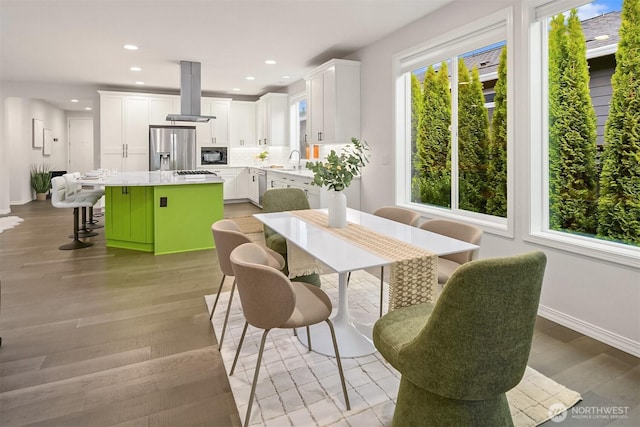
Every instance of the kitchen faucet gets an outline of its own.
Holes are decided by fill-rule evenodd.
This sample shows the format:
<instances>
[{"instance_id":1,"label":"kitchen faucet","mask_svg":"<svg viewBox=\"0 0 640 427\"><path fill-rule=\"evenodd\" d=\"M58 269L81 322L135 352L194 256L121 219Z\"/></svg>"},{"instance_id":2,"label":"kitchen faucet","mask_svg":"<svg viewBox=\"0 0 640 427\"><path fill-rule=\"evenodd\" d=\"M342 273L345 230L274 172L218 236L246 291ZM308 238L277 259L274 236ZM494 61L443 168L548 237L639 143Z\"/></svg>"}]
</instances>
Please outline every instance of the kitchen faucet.
<instances>
[{"instance_id":1,"label":"kitchen faucet","mask_svg":"<svg viewBox=\"0 0 640 427\"><path fill-rule=\"evenodd\" d=\"M298 161L297 170L300 170L301 164L301 155L299 150L292 150L289 156L289 159L291 159L294 153L298 152Z\"/></svg>"}]
</instances>

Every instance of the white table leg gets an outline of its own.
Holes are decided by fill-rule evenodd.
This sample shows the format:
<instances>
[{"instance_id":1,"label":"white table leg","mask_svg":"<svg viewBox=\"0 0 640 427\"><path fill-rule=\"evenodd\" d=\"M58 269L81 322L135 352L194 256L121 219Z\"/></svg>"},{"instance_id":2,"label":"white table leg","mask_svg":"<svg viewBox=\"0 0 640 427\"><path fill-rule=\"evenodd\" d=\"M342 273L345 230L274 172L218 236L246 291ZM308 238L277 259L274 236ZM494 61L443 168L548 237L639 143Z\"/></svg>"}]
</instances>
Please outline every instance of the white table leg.
<instances>
[{"instance_id":1,"label":"white table leg","mask_svg":"<svg viewBox=\"0 0 640 427\"><path fill-rule=\"evenodd\" d=\"M350 314L348 308L347 281L347 273L339 273L339 290L338 307L335 316L331 318L334 326L338 348L341 358L348 358L365 356L374 353L376 350L372 340L372 325L368 325L357 322ZM323 322L310 327L312 351L329 356L335 357L332 341L328 325ZM307 343L306 328L298 328L297 333L299 341L306 347Z\"/></svg>"}]
</instances>

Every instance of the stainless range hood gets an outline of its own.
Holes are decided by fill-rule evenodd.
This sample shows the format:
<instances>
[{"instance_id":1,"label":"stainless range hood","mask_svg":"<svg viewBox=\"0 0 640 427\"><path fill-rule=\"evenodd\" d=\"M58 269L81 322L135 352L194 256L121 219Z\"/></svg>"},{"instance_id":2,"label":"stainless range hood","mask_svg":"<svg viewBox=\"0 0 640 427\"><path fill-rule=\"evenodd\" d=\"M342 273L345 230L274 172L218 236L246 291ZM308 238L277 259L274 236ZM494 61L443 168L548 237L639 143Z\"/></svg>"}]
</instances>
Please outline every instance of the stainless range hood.
<instances>
[{"instance_id":1,"label":"stainless range hood","mask_svg":"<svg viewBox=\"0 0 640 427\"><path fill-rule=\"evenodd\" d=\"M167 114L166 121L201 122L207 122L211 119L215 119L215 116L205 116L201 115L201 63L197 62L181 61L181 81L180 92L181 114Z\"/></svg>"}]
</instances>

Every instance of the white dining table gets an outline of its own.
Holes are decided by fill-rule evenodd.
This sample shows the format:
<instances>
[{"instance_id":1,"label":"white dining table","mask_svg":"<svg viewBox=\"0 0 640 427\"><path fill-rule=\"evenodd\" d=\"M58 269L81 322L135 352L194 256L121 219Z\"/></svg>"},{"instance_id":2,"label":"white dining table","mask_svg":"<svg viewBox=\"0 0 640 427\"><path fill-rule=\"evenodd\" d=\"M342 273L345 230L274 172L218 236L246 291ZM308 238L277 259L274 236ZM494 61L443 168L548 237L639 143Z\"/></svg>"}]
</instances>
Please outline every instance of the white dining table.
<instances>
[{"instance_id":1,"label":"white dining table","mask_svg":"<svg viewBox=\"0 0 640 427\"><path fill-rule=\"evenodd\" d=\"M348 272L389 265L392 261L377 254L323 228L285 211L285 212L254 214L254 217L281 235L290 242L338 273L339 280L338 291L338 305L331 317L335 330L340 356L348 358L369 355L376 351L372 338L373 322L363 322L349 311L347 279ZM347 208L347 222L358 224L378 233L418 247L440 256L477 249L479 246L353 209ZM329 328L324 323L311 326L312 351L331 356L335 356ZM297 330L300 342L306 346L306 330L302 328ZM326 213L327 209L318 210Z\"/></svg>"}]
</instances>

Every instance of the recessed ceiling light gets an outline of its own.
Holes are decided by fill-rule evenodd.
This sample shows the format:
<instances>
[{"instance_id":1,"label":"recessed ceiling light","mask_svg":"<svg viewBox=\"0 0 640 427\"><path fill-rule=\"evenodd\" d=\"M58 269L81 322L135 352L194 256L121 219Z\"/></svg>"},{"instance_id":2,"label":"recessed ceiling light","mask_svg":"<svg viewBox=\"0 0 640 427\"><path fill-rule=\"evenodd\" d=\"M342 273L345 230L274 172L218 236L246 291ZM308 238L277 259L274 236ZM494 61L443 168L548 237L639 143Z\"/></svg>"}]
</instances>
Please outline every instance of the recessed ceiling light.
<instances>
[{"instance_id":1,"label":"recessed ceiling light","mask_svg":"<svg viewBox=\"0 0 640 427\"><path fill-rule=\"evenodd\" d=\"M125 46L124 44L124 48L128 50L138 50L138 47L135 45L130 44L126 44Z\"/></svg>"},{"instance_id":2,"label":"recessed ceiling light","mask_svg":"<svg viewBox=\"0 0 640 427\"><path fill-rule=\"evenodd\" d=\"M266 59L265 64L270 65L275 65L276 63L276 61L274 60L267 60Z\"/></svg>"},{"instance_id":3,"label":"recessed ceiling light","mask_svg":"<svg viewBox=\"0 0 640 427\"><path fill-rule=\"evenodd\" d=\"M90 107L85 107L85 110L90 111L93 109Z\"/></svg>"},{"instance_id":4,"label":"recessed ceiling light","mask_svg":"<svg viewBox=\"0 0 640 427\"><path fill-rule=\"evenodd\" d=\"M134 71L141 71L141 68L136 66L133 66L129 68L131 69L129 70Z\"/></svg>"},{"instance_id":5,"label":"recessed ceiling light","mask_svg":"<svg viewBox=\"0 0 640 427\"><path fill-rule=\"evenodd\" d=\"M238 88L234 88L231 90L235 91L239 91L242 89Z\"/></svg>"},{"instance_id":6,"label":"recessed ceiling light","mask_svg":"<svg viewBox=\"0 0 640 427\"><path fill-rule=\"evenodd\" d=\"M600 35L595 37L595 40L601 41L603 40L607 40L609 37L609 35L605 34L604 35Z\"/></svg>"},{"instance_id":7,"label":"recessed ceiling light","mask_svg":"<svg viewBox=\"0 0 640 427\"><path fill-rule=\"evenodd\" d=\"M145 83L141 81L136 81L135 84L140 85L144 85Z\"/></svg>"},{"instance_id":8,"label":"recessed ceiling light","mask_svg":"<svg viewBox=\"0 0 640 427\"><path fill-rule=\"evenodd\" d=\"M71 99L70 102L75 103L80 102L76 99Z\"/></svg>"},{"instance_id":9,"label":"recessed ceiling light","mask_svg":"<svg viewBox=\"0 0 640 427\"><path fill-rule=\"evenodd\" d=\"M246 79L247 80L255 80L255 77L251 76L247 76Z\"/></svg>"},{"instance_id":10,"label":"recessed ceiling light","mask_svg":"<svg viewBox=\"0 0 640 427\"><path fill-rule=\"evenodd\" d=\"M285 75L281 77L284 79L289 79L292 77L288 75Z\"/></svg>"}]
</instances>

